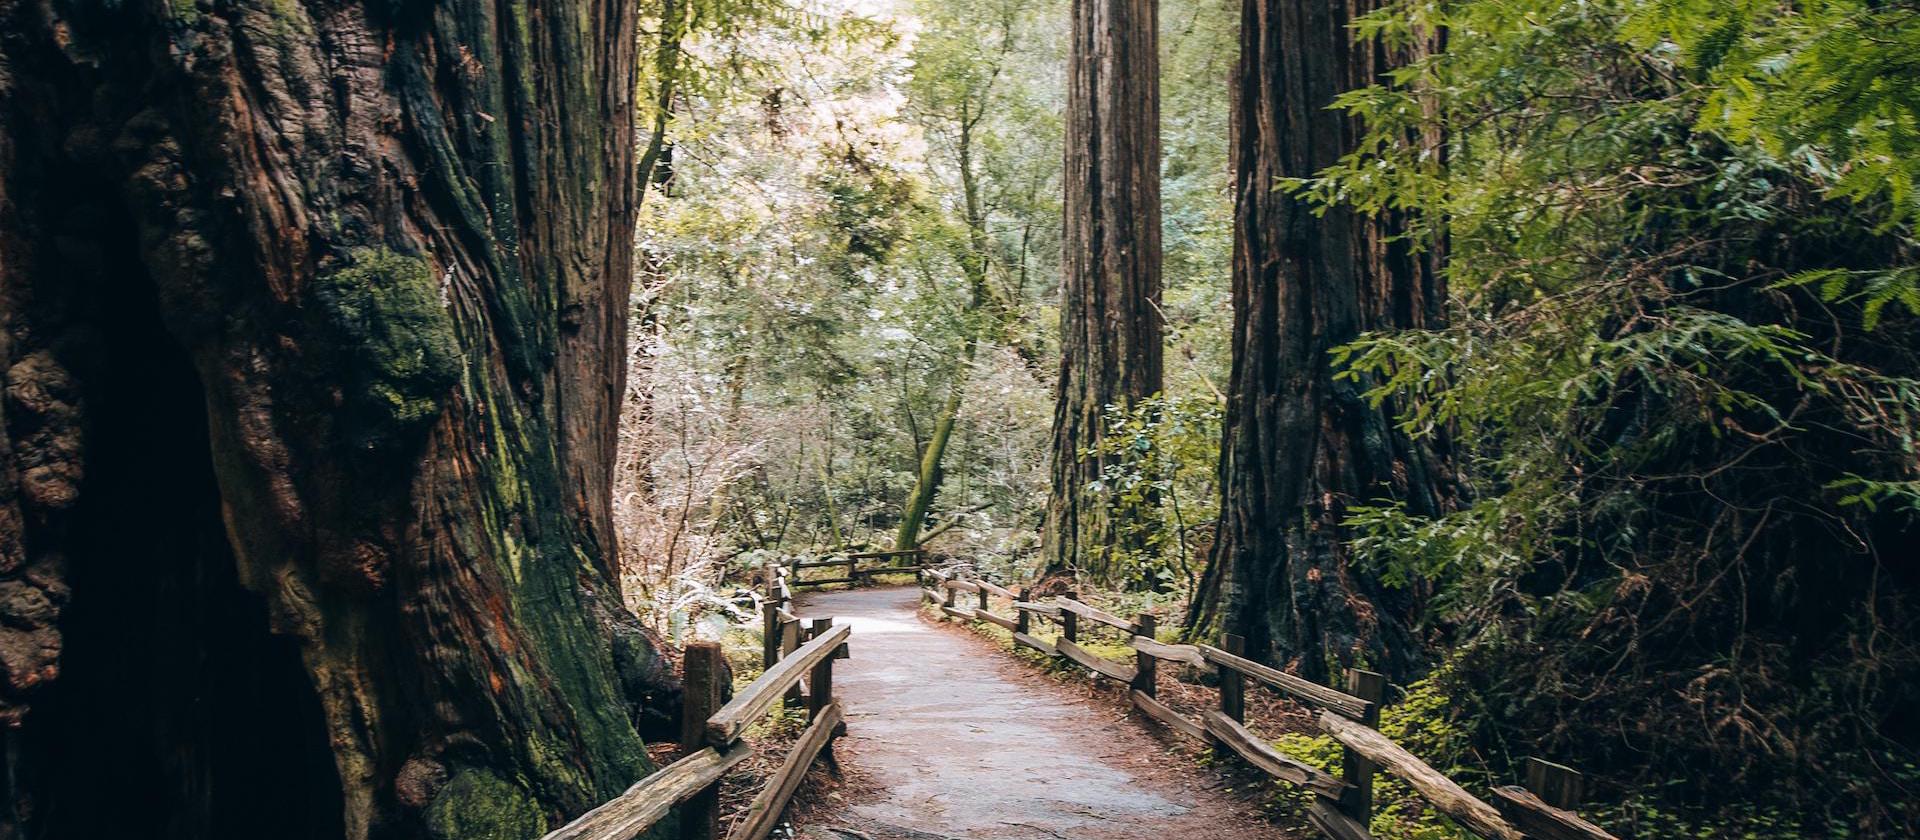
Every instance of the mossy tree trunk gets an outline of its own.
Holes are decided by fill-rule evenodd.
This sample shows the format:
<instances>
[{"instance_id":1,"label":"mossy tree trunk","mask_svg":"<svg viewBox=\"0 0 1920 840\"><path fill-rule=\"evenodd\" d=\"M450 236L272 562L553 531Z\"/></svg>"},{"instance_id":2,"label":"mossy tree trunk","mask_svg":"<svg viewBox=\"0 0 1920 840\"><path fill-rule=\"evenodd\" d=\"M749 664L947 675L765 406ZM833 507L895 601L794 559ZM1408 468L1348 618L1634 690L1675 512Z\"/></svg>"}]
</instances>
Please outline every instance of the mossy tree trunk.
<instances>
[{"instance_id":1,"label":"mossy tree trunk","mask_svg":"<svg viewBox=\"0 0 1920 840\"><path fill-rule=\"evenodd\" d=\"M671 722L671 679L618 599L609 488L624 360L633 224L634 11L626 0L414 3L0 0L0 362L7 384L0 462L0 702L6 757L0 837L529 837L621 790L649 769L639 730Z\"/></svg>"},{"instance_id":2,"label":"mossy tree trunk","mask_svg":"<svg viewBox=\"0 0 1920 840\"><path fill-rule=\"evenodd\" d=\"M1415 254L1396 234L1403 224L1391 215L1368 217L1336 209L1317 215L1307 203L1275 188L1281 178L1312 176L1354 148L1358 126L1327 110L1337 95L1370 83L1407 58L1405 53L1352 39L1349 21L1380 6L1377 0L1245 0L1232 103L1232 153L1235 176L1233 368L1222 447L1222 509L1212 559L1189 617L1190 631L1204 636L1221 629L1245 636L1249 651L1266 660L1295 663L1304 676L1323 681L1342 666L1362 663L1397 678L1407 673L1419 651L1410 634L1420 594L1416 588L1388 589L1373 574L1352 564L1340 523L1355 504L1399 500L1415 513L1438 512L1452 496L1443 461L1393 428L1390 404L1375 408L1362 396L1366 383L1335 379L1329 350L1371 330L1436 326L1444 297L1435 250Z\"/></svg>"},{"instance_id":3,"label":"mossy tree trunk","mask_svg":"<svg viewBox=\"0 0 1920 840\"><path fill-rule=\"evenodd\" d=\"M1015 316L1005 295L996 292L990 280L993 245L982 194L982 185L976 166L976 133L990 102L989 88L982 87L976 100L964 99L953 120L955 163L961 187L964 239L952 248L968 290L967 304L961 313L963 337L961 353L955 361L953 377L930 436L921 450L915 483L903 507L902 521L895 538L894 550L916 549L922 543L924 525L945 478L944 459L961 411L967 383L981 340L1004 339Z\"/></svg>"},{"instance_id":4,"label":"mossy tree trunk","mask_svg":"<svg viewBox=\"0 0 1920 840\"><path fill-rule=\"evenodd\" d=\"M923 449L918 469L916 483L909 495L903 510L902 523L896 535L894 549L902 551L914 549L920 545L922 530L934 497L944 479L943 459L960 412L964 387L964 379L954 384L943 404L931 435ZM966 372L963 368L958 375L964 377Z\"/></svg>"},{"instance_id":5,"label":"mossy tree trunk","mask_svg":"<svg viewBox=\"0 0 1920 840\"><path fill-rule=\"evenodd\" d=\"M1086 487L1100 477L1108 458L1081 455L1101 444L1107 405L1130 406L1162 389L1161 261L1159 74L1156 0L1074 0L1066 108L1060 336L1061 360L1051 438L1051 485L1043 533L1048 570L1090 569L1104 577L1115 536L1109 517Z\"/></svg>"}]
</instances>

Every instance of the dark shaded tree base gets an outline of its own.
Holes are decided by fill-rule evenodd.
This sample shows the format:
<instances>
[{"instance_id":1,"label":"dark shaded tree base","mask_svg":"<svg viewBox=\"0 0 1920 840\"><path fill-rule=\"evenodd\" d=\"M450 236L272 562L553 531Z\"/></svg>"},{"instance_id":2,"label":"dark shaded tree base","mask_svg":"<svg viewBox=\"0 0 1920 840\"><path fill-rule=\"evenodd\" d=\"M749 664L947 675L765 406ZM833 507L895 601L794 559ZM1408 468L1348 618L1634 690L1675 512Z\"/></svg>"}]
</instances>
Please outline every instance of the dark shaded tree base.
<instances>
[{"instance_id":1,"label":"dark shaded tree base","mask_svg":"<svg viewBox=\"0 0 1920 840\"><path fill-rule=\"evenodd\" d=\"M56 233L72 320L59 324L51 357L73 372L65 398L85 408L85 463L55 551L64 570L57 677L5 739L8 802L16 825L33 824L33 836L82 838L122 836L334 838L342 835L339 783L320 706L293 639L269 634L265 602L240 586L220 513L200 384L184 350L162 327L152 283L136 260L133 227L89 174L49 163L44 176L63 187L42 192L35 201L47 218L65 221ZM13 388L35 388L31 373L53 367L27 363L14 365Z\"/></svg>"},{"instance_id":2,"label":"dark shaded tree base","mask_svg":"<svg viewBox=\"0 0 1920 840\"><path fill-rule=\"evenodd\" d=\"M0 836L530 837L624 789L649 769L639 732L673 720L673 676L623 607L611 576L610 474L630 283L633 45L631 8L621 0L574 0L553 9L463 1L429 6L0 0L0 362L7 384L0 454L0 718L10 724Z\"/></svg>"}]
</instances>

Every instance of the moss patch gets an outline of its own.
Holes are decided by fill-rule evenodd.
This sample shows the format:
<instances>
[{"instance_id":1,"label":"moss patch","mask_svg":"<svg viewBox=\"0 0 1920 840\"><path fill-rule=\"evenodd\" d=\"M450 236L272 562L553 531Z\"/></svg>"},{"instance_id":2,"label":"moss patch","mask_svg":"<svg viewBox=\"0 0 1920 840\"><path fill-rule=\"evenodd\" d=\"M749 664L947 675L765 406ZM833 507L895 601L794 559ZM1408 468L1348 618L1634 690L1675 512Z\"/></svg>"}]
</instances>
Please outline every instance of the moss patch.
<instances>
[{"instance_id":1,"label":"moss patch","mask_svg":"<svg viewBox=\"0 0 1920 840\"><path fill-rule=\"evenodd\" d=\"M441 300L439 286L430 264L424 258L402 255L384 248L365 248L352 251L346 266L317 278L313 294L327 320L327 334L347 375L349 434L355 448L375 449L409 439L438 416L444 395L457 383L461 369L460 350L453 321Z\"/></svg>"},{"instance_id":2,"label":"moss patch","mask_svg":"<svg viewBox=\"0 0 1920 840\"><path fill-rule=\"evenodd\" d=\"M481 770L462 769L439 791L426 812L428 835L436 840L532 840L546 833L548 824L543 809L525 788Z\"/></svg>"}]
</instances>

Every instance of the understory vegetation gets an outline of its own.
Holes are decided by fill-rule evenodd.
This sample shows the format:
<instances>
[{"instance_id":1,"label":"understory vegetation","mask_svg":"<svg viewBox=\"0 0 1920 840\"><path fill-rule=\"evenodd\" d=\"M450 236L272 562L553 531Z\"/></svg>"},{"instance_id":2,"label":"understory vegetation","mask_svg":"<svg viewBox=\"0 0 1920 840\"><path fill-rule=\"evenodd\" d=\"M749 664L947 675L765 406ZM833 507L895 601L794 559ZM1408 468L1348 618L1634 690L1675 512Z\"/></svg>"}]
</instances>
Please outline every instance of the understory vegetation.
<instances>
[{"instance_id":1,"label":"understory vegetation","mask_svg":"<svg viewBox=\"0 0 1920 840\"><path fill-rule=\"evenodd\" d=\"M1369 333L1326 358L1341 380L1394 411L1399 432L1448 456L1455 506L1427 516L1389 499L1345 511L1355 569L1416 604L1419 672L1402 679L1380 729L1458 779L1504 784L1529 754L1576 766L1592 780L1590 815L1624 837L1899 837L1920 834L1920 367L1920 7L1855 0L1775 4L1695 0L1447 0L1393 4L1353 22L1353 36L1394 46L1444 31L1444 44L1333 102L1324 119L1351 119L1361 143L1334 168L1277 185L1323 214L1355 210L1401 221L1393 247L1443 258L1444 320L1427 328ZM615 501L629 601L654 629L680 641L740 619L732 587L770 558L921 546L1015 584L1066 571L1126 608L1182 609L1214 556L1231 356L1232 168L1228 111L1239 2L1168 0L1160 5L1165 392L1138 404L1110 406L1094 497L1115 516L1118 549L1096 573L1046 568L1039 551L1060 340L1061 148L1068 3L1009 0L873 3L796 0L697 0L646 20L655 162L640 223L632 354ZM1383 784L1375 837L1459 837L1405 792ZM1281 745L1310 761L1338 764L1333 742L1298 734Z\"/></svg>"},{"instance_id":2,"label":"understory vegetation","mask_svg":"<svg viewBox=\"0 0 1920 840\"><path fill-rule=\"evenodd\" d=\"M1046 442L1057 353L1060 119L1064 4L971 0L888 14L831 4L694 4L674 86L672 128L640 225L633 356L617 493L630 593L663 630L720 603L704 596L726 568L748 568L770 556L896 546L931 445L943 447L915 543L1028 575L1047 484ZM1167 5L1167 315L1175 359L1164 411L1143 409L1124 421L1142 445L1111 481L1115 504L1152 487L1166 490L1147 515L1175 524L1169 531L1143 522L1152 551L1127 559L1125 577L1170 589L1191 586L1211 524L1219 381L1225 374L1227 219L1224 88L1233 9L1214 0Z\"/></svg>"},{"instance_id":3,"label":"understory vegetation","mask_svg":"<svg viewBox=\"0 0 1920 840\"><path fill-rule=\"evenodd\" d=\"M1912 165L1915 11L1846 3L1790 8L1688 2L1567 4L1483 0L1378 13L1360 28L1391 39L1421 27L1447 30L1448 49L1341 103L1370 127L1366 145L1338 168L1296 187L1322 199L1413 213L1420 246L1448 248L1452 309L1448 328L1367 337L1335 358L1383 397L1404 401L1403 427L1415 436L1452 438L1471 501L1449 515L1420 519L1386 506L1360 512L1359 552L1391 581L1432 587L1429 629L1437 647L1453 651L1435 676L1478 745L1549 751L1583 767L1611 767L1602 801L1627 803L1617 820L1643 837L1723 832L1738 836L1897 836L1917 830L1915 730L1897 711L1920 703L1915 512L1920 313L1907 168ZM1443 166L1402 138L1442 127L1452 133Z\"/></svg>"}]
</instances>

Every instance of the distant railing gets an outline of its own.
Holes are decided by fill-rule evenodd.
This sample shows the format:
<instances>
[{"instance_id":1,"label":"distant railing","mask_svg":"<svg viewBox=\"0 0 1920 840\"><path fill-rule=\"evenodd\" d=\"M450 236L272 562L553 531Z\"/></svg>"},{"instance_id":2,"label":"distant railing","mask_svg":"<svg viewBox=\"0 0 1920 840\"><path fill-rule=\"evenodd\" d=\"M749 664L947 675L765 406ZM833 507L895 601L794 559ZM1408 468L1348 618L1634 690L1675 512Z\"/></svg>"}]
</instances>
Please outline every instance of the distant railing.
<instances>
[{"instance_id":1,"label":"distant railing","mask_svg":"<svg viewBox=\"0 0 1920 840\"><path fill-rule=\"evenodd\" d=\"M799 561L779 567L788 572L791 587L861 583L876 575L891 574L915 574L925 566L928 555L927 549L916 548L907 550L873 551L833 555L811 560ZM799 574L800 570L843 567L846 571L842 577L803 579Z\"/></svg>"},{"instance_id":2,"label":"distant railing","mask_svg":"<svg viewBox=\"0 0 1920 840\"><path fill-rule=\"evenodd\" d=\"M1358 669L1347 670L1347 691L1326 687L1245 658L1242 638L1227 634L1219 647L1200 644L1168 644L1155 640L1155 617L1143 613L1132 622L1082 602L1069 593L1050 604L1031 601L1025 589L1013 591L957 570L928 568L922 573L923 592L946 616L994 624L1011 631L1014 642L1046 655L1071 661L1097 676L1128 685L1131 703L1148 717L1177 732L1213 746L1217 753L1232 753L1272 777L1314 792L1307 819L1324 835L1335 840L1368 840L1374 775L1382 769L1400 778L1436 809L1479 837L1497 840L1616 840L1572 811L1579 798L1580 775L1570 769L1537 759L1529 759L1527 787L1507 786L1493 790L1497 808L1480 799L1376 730L1387 683L1383 675ZM1248 677L1319 711L1317 726L1343 746L1342 772L1336 776L1282 752L1245 727L1244 690ZM1218 669L1219 703L1195 721L1160 701L1156 695L1157 666L1162 660ZM1135 656L1131 666L1095 655L1079 644L1083 620L1124 633ZM1034 617L1060 624L1059 639L1050 643L1030 633ZM992 596L1008 601L1012 618L989 611ZM974 604L961 607L956 601L958 593L973 595Z\"/></svg>"},{"instance_id":3,"label":"distant railing","mask_svg":"<svg viewBox=\"0 0 1920 840\"><path fill-rule=\"evenodd\" d=\"M679 804L682 839L713 840L722 836L719 823L719 782L726 772L752 754L752 746L741 738L746 729L786 697L790 705L806 707L810 722L781 763L725 837L729 840L762 840L769 836L812 762L824 752L831 759L831 740L845 732L841 708L832 696L833 660L846 657L850 627L832 624L832 618L815 618L805 622L790 611L791 595L783 580L770 575L762 603L775 611L794 643L788 648L777 647L782 637L772 637L762 675L721 706L727 672L720 644L700 641L686 647L684 663L684 698L680 744L688 754L631 786L627 791L547 835L542 840L627 840L649 830Z\"/></svg>"}]
</instances>

